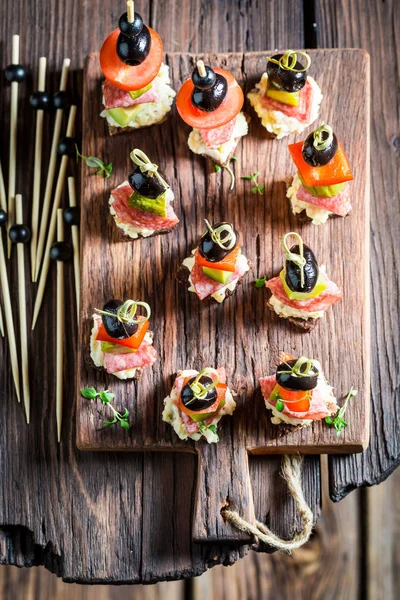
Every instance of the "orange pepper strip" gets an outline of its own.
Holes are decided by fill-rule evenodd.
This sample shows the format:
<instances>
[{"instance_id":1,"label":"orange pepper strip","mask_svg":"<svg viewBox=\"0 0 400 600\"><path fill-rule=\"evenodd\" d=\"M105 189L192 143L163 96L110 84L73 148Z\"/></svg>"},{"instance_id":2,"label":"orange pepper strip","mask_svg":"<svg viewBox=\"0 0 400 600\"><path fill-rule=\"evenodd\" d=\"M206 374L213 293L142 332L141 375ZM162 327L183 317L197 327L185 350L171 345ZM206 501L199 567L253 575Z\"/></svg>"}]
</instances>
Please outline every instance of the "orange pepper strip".
<instances>
[{"instance_id":1,"label":"orange pepper strip","mask_svg":"<svg viewBox=\"0 0 400 600\"><path fill-rule=\"evenodd\" d=\"M353 176L349 163L340 141L338 139L338 149L334 157L325 165L317 167L310 166L304 159L302 155L302 149L303 143L299 142L288 146L290 152L293 160L305 183L308 187L319 186L327 186L341 183L352 180Z\"/></svg>"},{"instance_id":2,"label":"orange pepper strip","mask_svg":"<svg viewBox=\"0 0 400 600\"><path fill-rule=\"evenodd\" d=\"M108 342L119 345L135 349L138 349L144 338L149 326L149 321L147 320L138 324L138 328L136 332L131 337L119 340L109 336L105 329L104 324L101 324L96 336L96 340L101 341Z\"/></svg>"},{"instance_id":3,"label":"orange pepper strip","mask_svg":"<svg viewBox=\"0 0 400 600\"><path fill-rule=\"evenodd\" d=\"M294 412L308 412L310 407L310 403L312 391L298 391L288 390L284 388L277 384L278 390L282 398L288 409Z\"/></svg>"},{"instance_id":4,"label":"orange pepper strip","mask_svg":"<svg viewBox=\"0 0 400 600\"><path fill-rule=\"evenodd\" d=\"M196 263L202 267L206 267L218 270L233 272L235 271L236 262L240 251L240 246L236 246L225 258L218 262L210 262L205 259L199 252L197 252Z\"/></svg>"}]
</instances>

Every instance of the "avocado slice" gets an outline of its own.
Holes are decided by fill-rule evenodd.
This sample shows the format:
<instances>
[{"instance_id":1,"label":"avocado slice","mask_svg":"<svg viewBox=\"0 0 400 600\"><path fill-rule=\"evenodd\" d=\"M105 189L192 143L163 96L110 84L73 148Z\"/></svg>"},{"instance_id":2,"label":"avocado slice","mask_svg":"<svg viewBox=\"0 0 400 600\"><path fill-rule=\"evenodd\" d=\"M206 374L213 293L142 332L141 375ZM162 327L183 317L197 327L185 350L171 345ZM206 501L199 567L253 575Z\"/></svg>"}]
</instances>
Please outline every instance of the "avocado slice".
<instances>
[{"instance_id":1,"label":"avocado slice","mask_svg":"<svg viewBox=\"0 0 400 600\"><path fill-rule=\"evenodd\" d=\"M229 271L225 271L211 268L207 267L202 267L203 273L208 277L220 283L225 285L225 284L229 283L233 273Z\"/></svg>"},{"instance_id":2,"label":"avocado slice","mask_svg":"<svg viewBox=\"0 0 400 600\"><path fill-rule=\"evenodd\" d=\"M284 90L280 90L274 86L269 85L267 88L266 95L275 100L284 104L294 106L299 106L299 96L300 92L295 92L291 93Z\"/></svg>"},{"instance_id":3,"label":"avocado slice","mask_svg":"<svg viewBox=\"0 0 400 600\"><path fill-rule=\"evenodd\" d=\"M280 396L278 389L278 386L276 385L272 391L270 395L270 399L274 401L282 400L281 394Z\"/></svg>"},{"instance_id":4,"label":"avocado slice","mask_svg":"<svg viewBox=\"0 0 400 600\"><path fill-rule=\"evenodd\" d=\"M104 353L118 354L122 354L136 352L136 350L135 349L124 346L118 344L114 344L110 342L101 342L101 351Z\"/></svg>"},{"instance_id":5,"label":"avocado slice","mask_svg":"<svg viewBox=\"0 0 400 600\"><path fill-rule=\"evenodd\" d=\"M131 195L127 205L146 212L148 212L165 218L167 215L167 210L166 191L155 199L150 199L142 195L138 192L134 191Z\"/></svg>"},{"instance_id":6,"label":"avocado slice","mask_svg":"<svg viewBox=\"0 0 400 600\"><path fill-rule=\"evenodd\" d=\"M122 127L126 127L129 123L129 122L133 120L142 108L141 104L133 106L127 107L121 107L109 109L108 108L107 113Z\"/></svg>"},{"instance_id":7,"label":"avocado slice","mask_svg":"<svg viewBox=\"0 0 400 600\"><path fill-rule=\"evenodd\" d=\"M322 278L320 274L318 277L317 282L312 291L307 293L297 292L290 289L287 284L285 278L285 270L283 269L280 273L280 277L285 291L287 295L290 300L305 300L310 298L314 298L320 295L327 287Z\"/></svg>"},{"instance_id":8,"label":"avocado slice","mask_svg":"<svg viewBox=\"0 0 400 600\"><path fill-rule=\"evenodd\" d=\"M137 99L146 93L152 87L152 83L149 83L148 85L141 89L137 90L129 91L129 94L133 101Z\"/></svg>"},{"instance_id":9,"label":"avocado slice","mask_svg":"<svg viewBox=\"0 0 400 600\"><path fill-rule=\"evenodd\" d=\"M302 177L300 172L297 173L303 186L309 193L317 197L321 197L328 198L333 197L337 195L344 189L345 183L341 183L328 186L313 186L311 187L306 185Z\"/></svg>"}]
</instances>

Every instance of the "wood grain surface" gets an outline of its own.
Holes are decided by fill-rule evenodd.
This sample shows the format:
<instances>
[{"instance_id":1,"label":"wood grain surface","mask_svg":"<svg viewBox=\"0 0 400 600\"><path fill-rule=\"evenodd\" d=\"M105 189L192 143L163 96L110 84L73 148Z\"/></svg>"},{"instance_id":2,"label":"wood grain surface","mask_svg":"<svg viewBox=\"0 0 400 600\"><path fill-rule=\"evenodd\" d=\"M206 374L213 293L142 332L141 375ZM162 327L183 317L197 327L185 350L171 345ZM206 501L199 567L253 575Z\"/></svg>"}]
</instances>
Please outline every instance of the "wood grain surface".
<instances>
[{"instance_id":1,"label":"wood grain surface","mask_svg":"<svg viewBox=\"0 0 400 600\"><path fill-rule=\"evenodd\" d=\"M57 445L55 436L54 377L55 272L51 270L42 311L34 336L30 339L32 406L32 425L27 429L21 408L15 401L6 340L0 340L0 470L3 478L0 494L0 562L29 566L41 564L69 581L145 581L197 574L218 563L232 563L247 552L247 548L204 546L190 543L191 530L188 505L193 506L196 466L195 455L105 453L100 456L78 453L71 440L75 435L75 380L76 346L73 268L66 266L67 322L64 421L65 427L62 445ZM384 74L383 93L374 96L374 118L381 125L373 127L373 191L374 195L372 304L375 365L381 376L374 374L372 443L363 461L333 459L337 489L344 491L365 483L374 483L395 467L399 458L395 417L398 404L398 365L393 364L399 348L399 332L396 324L398 287L395 264L385 252L381 257L382 240L395 240L399 224L398 196L396 182L399 131L396 114L399 95L390 64L396 65L398 36L394 36L398 7L394 0L373 0L367 5L361 0L320 3L318 15L318 37L322 46L349 45L366 47L372 54L374 79L381 81ZM28 98L35 86L38 58L44 54L49 60L48 90L56 91L63 56L69 56L73 62L70 86L74 101L81 107L84 57L90 52L98 51L106 35L114 28L121 12L120 4L106 0L100 5L94 2L43 0L28 4L19 0L4 0L0 30L2 69L9 63L12 33L21 33L21 61L30 67L31 77L20 88L21 119L19 123L17 186L28 204L32 191L34 135L34 116L29 109ZM270 2L228 0L172 3L163 0L137 1L135 5L146 21L160 33L167 51L190 52L238 52L274 48L300 48L315 43L311 1L293 0ZM282 536L292 536L294 508L279 474L280 457L250 457L249 465L256 514ZM313 513L318 515L320 503L319 457L308 456L305 465L304 484ZM3 76L0 80L2 133L0 147L3 171L8 172L9 89ZM390 273L394 293L381 300L381 280L376 278L378 266ZM45 116L43 165L47 166L53 119ZM10 263L13 296L16 302L16 264ZM149 483L146 492L146 512L141 514L144 476ZM35 288L28 286L28 312L32 312ZM175 500L172 510L165 505L165 493ZM377 425L383 422L383 407L388 415L384 430ZM263 491L272 485L275 494L267 498ZM67 174L78 173L72 161ZM383 53L391 55L391 63L381 59ZM30 219L30 206L24 206L24 214ZM382 206L385 219L376 218ZM386 306L390 306L391 318L387 318ZM142 531L146 541L140 550Z\"/></svg>"}]
</instances>

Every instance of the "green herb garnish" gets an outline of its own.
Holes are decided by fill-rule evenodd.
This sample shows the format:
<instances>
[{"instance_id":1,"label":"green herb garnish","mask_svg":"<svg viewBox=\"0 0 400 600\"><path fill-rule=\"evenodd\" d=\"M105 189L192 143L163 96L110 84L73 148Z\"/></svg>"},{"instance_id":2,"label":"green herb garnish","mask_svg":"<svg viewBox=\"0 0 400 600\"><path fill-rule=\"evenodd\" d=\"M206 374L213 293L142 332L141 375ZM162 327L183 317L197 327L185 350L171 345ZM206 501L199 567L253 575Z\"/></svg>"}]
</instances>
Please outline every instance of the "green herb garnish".
<instances>
[{"instance_id":1,"label":"green herb garnish","mask_svg":"<svg viewBox=\"0 0 400 600\"><path fill-rule=\"evenodd\" d=\"M80 153L76 144L75 143L77 158L78 163L78 158L82 158L85 162L88 167L99 169L96 171L96 175L102 175L106 178L109 178L111 174L113 166L112 163L106 165L103 160L97 157L89 156L89 157L81 155Z\"/></svg>"},{"instance_id":2,"label":"green herb garnish","mask_svg":"<svg viewBox=\"0 0 400 600\"><path fill-rule=\"evenodd\" d=\"M221 166L217 164L214 165L215 171L216 173L217 171L217 173L221 171Z\"/></svg>"},{"instance_id":3,"label":"green herb garnish","mask_svg":"<svg viewBox=\"0 0 400 600\"><path fill-rule=\"evenodd\" d=\"M283 401L282 400L278 400L276 403L275 407L278 412L282 412L283 411L285 406Z\"/></svg>"},{"instance_id":4,"label":"green herb garnish","mask_svg":"<svg viewBox=\"0 0 400 600\"><path fill-rule=\"evenodd\" d=\"M265 286L266 278L266 276L265 276L261 278L256 278L255 281L255 287L257 288L261 288Z\"/></svg>"},{"instance_id":5,"label":"green herb garnish","mask_svg":"<svg viewBox=\"0 0 400 600\"><path fill-rule=\"evenodd\" d=\"M262 195L264 191L265 187L263 184L258 184L258 180L259 172L249 175L243 176L240 178L251 181L255 184L255 186L251 188L252 193Z\"/></svg>"},{"instance_id":6,"label":"green herb garnish","mask_svg":"<svg viewBox=\"0 0 400 600\"><path fill-rule=\"evenodd\" d=\"M202 435L206 430L210 431L215 435L217 435L217 426L215 424L207 425L205 423L201 422L199 424L199 431ZM217 436L217 442L219 441L219 437Z\"/></svg>"},{"instance_id":7,"label":"green herb garnish","mask_svg":"<svg viewBox=\"0 0 400 600\"><path fill-rule=\"evenodd\" d=\"M340 437L342 431L348 424L343 418L347 408L347 405L351 397L355 396L358 392L352 386L343 404L339 409L334 417L326 417L325 419L326 423L335 427L336 431L336 436Z\"/></svg>"},{"instance_id":8,"label":"green herb garnish","mask_svg":"<svg viewBox=\"0 0 400 600\"><path fill-rule=\"evenodd\" d=\"M234 173L232 169L229 165L227 165L223 167L223 168L227 170L231 177L231 184L229 188L230 191L234 189L235 183L235 177ZM216 173L220 172L222 167L221 166L217 164L214 165L215 171ZM237 160L237 157L233 157L229 160Z\"/></svg>"},{"instance_id":9,"label":"green herb garnish","mask_svg":"<svg viewBox=\"0 0 400 600\"><path fill-rule=\"evenodd\" d=\"M117 411L111 403L114 398L115 398L115 394L107 390L97 392L95 388L91 387L81 389L81 394L84 398L92 400L99 397L102 403L110 408L114 416L112 421L104 421L103 425L107 427L119 423L123 429L129 430L130 427L128 419L129 417L129 410L125 409L123 413Z\"/></svg>"}]
</instances>

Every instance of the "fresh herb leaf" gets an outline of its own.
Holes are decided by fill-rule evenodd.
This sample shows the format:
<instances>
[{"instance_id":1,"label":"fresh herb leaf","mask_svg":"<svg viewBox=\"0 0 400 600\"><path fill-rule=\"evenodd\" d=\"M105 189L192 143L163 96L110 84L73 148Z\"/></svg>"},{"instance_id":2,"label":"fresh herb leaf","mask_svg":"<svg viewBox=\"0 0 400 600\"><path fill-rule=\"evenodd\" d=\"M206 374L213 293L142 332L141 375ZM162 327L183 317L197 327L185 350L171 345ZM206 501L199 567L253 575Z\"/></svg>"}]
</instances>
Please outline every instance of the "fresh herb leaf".
<instances>
[{"instance_id":1,"label":"fresh herb leaf","mask_svg":"<svg viewBox=\"0 0 400 600\"><path fill-rule=\"evenodd\" d=\"M325 420L326 423L335 427L336 431L336 436L340 437L342 431L348 424L343 418L347 408L348 403L351 397L355 396L358 392L352 386L342 406L338 411L334 417L326 417Z\"/></svg>"},{"instance_id":2,"label":"fresh herb leaf","mask_svg":"<svg viewBox=\"0 0 400 600\"><path fill-rule=\"evenodd\" d=\"M266 280L266 276L265 276L261 278L256 278L255 281L255 287L258 288L263 288L265 284Z\"/></svg>"},{"instance_id":3,"label":"fresh herb leaf","mask_svg":"<svg viewBox=\"0 0 400 600\"><path fill-rule=\"evenodd\" d=\"M217 173L221 171L221 166L217 164L214 165L215 171L216 173L217 171Z\"/></svg>"},{"instance_id":4,"label":"fresh herb leaf","mask_svg":"<svg viewBox=\"0 0 400 600\"><path fill-rule=\"evenodd\" d=\"M79 157L86 162L84 163L90 168L94 168L99 169L96 171L96 175L102 175L106 178L110 177L112 170L112 163L105 165L104 161L97 157L90 156L88 157L81 154L80 153L76 144L75 143L77 158L77 162Z\"/></svg>"},{"instance_id":5,"label":"fresh herb leaf","mask_svg":"<svg viewBox=\"0 0 400 600\"><path fill-rule=\"evenodd\" d=\"M84 398L89 399L95 399L98 395L94 387L89 387L81 390L81 394Z\"/></svg>"},{"instance_id":6,"label":"fresh herb leaf","mask_svg":"<svg viewBox=\"0 0 400 600\"><path fill-rule=\"evenodd\" d=\"M127 430L129 430L130 426L128 422L126 420L122 420L120 421L121 427L122 427Z\"/></svg>"},{"instance_id":7,"label":"fresh herb leaf","mask_svg":"<svg viewBox=\"0 0 400 600\"><path fill-rule=\"evenodd\" d=\"M259 193L258 194L262 195L264 191L265 187L263 184L259 184L258 181L259 172L249 175L243 176L240 178L251 181L255 184L251 189L252 193L255 194Z\"/></svg>"},{"instance_id":8,"label":"fresh herb leaf","mask_svg":"<svg viewBox=\"0 0 400 600\"><path fill-rule=\"evenodd\" d=\"M216 434L217 430L217 428L215 424L212 424L208 426L208 429L213 432L212 433Z\"/></svg>"},{"instance_id":9,"label":"fresh herb leaf","mask_svg":"<svg viewBox=\"0 0 400 600\"><path fill-rule=\"evenodd\" d=\"M109 403L114 399L115 395L114 393L110 392L107 390L100 392L99 396L103 404L105 404Z\"/></svg>"},{"instance_id":10,"label":"fresh herb leaf","mask_svg":"<svg viewBox=\"0 0 400 600\"><path fill-rule=\"evenodd\" d=\"M238 160L236 156L232 156L230 160L237 161Z\"/></svg>"},{"instance_id":11,"label":"fresh herb leaf","mask_svg":"<svg viewBox=\"0 0 400 600\"><path fill-rule=\"evenodd\" d=\"M106 427L116 424L118 422L116 417L111 421L104 421L103 425Z\"/></svg>"}]
</instances>

